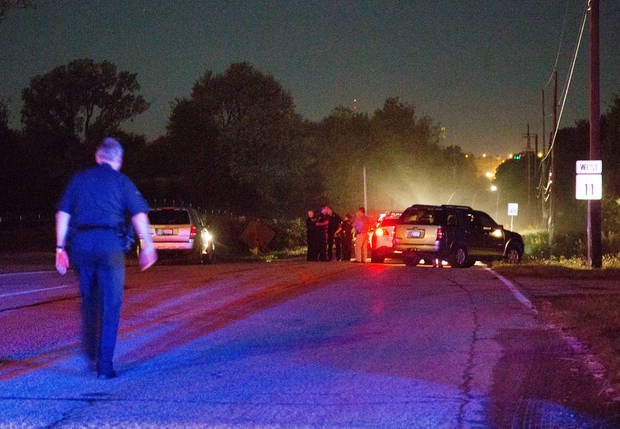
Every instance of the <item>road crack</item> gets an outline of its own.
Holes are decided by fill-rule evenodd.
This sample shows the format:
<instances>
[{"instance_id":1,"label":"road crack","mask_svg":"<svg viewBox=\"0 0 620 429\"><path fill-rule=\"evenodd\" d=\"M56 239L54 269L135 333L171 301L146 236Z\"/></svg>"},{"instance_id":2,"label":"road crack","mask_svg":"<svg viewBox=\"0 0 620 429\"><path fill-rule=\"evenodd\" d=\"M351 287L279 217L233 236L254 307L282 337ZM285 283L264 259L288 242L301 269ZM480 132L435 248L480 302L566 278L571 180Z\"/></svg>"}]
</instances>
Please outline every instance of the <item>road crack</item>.
<instances>
[{"instance_id":1,"label":"road crack","mask_svg":"<svg viewBox=\"0 0 620 429\"><path fill-rule=\"evenodd\" d=\"M479 423L484 425L484 422L475 422L467 421L466 416L466 410L469 404L476 399L472 393L473 384L474 378L473 371L475 364L475 352L476 346L480 338L480 332L481 326L478 315L478 309L474 300L473 295L464 285L450 278L451 282L465 293L470 305L473 329L471 334L469 348L467 352L467 359L463 370L462 379L459 389L461 390L459 408L459 412L457 418L458 428L462 429L466 423Z\"/></svg>"}]
</instances>

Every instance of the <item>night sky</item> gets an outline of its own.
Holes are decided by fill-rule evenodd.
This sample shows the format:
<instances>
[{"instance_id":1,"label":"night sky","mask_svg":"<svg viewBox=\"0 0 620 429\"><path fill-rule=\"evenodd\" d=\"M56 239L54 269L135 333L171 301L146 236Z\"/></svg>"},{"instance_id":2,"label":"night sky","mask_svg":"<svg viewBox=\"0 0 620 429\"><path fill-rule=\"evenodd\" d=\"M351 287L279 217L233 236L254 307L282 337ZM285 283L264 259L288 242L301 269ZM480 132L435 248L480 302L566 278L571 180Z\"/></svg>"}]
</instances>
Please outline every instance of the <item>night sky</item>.
<instances>
[{"instance_id":1,"label":"night sky","mask_svg":"<svg viewBox=\"0 0 620 429\"><path fill-rule=\"evenodd\" d=\"M299 113L312 120L320 120L339 104L350 106L357 97L359 109L372 114L388 97L396 96L415 105L419 115L428 115L447 129L445 144L457 144L467 151L505 154L525 148L522 136L529 120L533 133L541 130L540 91L550 78L564 26L564 36L558 62L559 86L563 86L587 0L498 0L476 1L438 0L390 2L356 1L112 1L38 1L35 10L12 10L0 26L1 64L0 97L9 101L12 125L18 128L22 88L27 87L30 78L78 58L112 61L122 70L137 72L142 93L152 106L126 129L154 138L164 133L171 102L189 94L194 83L207 69L221 73L233 62L247 61L266 74L271 74L292 94ZM601 109L604 113L614 94L620 94L620 1L601 0ZM586 29L562 125L572 125L576 119L588 119L588 24ZM551 117L549 104L546 130L550 130ZM547 101L551 96L551 88L547 86Z\"/></svg>"}]
</instances>

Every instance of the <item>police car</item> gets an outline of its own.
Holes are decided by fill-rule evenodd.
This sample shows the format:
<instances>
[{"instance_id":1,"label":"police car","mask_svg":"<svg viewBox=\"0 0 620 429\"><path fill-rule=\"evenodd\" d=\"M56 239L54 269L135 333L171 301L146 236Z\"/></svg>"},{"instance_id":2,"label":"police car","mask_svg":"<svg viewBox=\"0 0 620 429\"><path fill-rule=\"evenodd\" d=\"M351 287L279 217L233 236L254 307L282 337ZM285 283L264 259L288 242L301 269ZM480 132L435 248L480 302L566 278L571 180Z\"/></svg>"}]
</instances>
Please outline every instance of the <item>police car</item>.
<instances>
[{"instance_id":1,"label":"police car","mask_svg":"<svg viewBox=\"0 0 620 429\"><path fill-rule=\"evenodd\" d=\"M152 209L147 213L151 225L150 230L154 247L158 252L171 253L181 253L186 255L190 261L194 261L202 263L213 263L215 259L215 251L214 238L207 229L201 217L195 209L182 207L161 207ZM137 248L138 255L141 248L142 240L139 240Z\"/></svg>"},{"instance_id":2,"label":"police car","mask_svg":"<svg viewBox=\"0 0 620 429\"><path fill-rule=\"evenodd\" d=\"M394 254L393 241L394 231L402 212L388 212L380 215L375 226L371 231L370 242L371 261L377 263L383 263L386 258L391 258L397 255Z\"/></svg>"}]
</instances>

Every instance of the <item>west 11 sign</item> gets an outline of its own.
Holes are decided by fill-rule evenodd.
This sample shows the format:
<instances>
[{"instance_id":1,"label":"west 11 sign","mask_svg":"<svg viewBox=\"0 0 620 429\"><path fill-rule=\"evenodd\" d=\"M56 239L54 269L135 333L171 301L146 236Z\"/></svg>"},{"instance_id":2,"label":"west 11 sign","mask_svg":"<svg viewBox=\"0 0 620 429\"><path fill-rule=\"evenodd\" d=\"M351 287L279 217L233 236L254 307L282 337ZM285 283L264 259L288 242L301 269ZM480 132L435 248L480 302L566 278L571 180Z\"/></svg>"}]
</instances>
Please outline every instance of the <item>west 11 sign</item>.
<instances>
[{"instance_id":1,"label":"west 11 sign","mask_svg":"<svg viewBox=\"0 0 620 429\"><path fill-rule=\"evenodd\" d=\"M602 199L602 160L581 160L576 162L576 186L575 190L576 194L576 199L581 200L598 200Z\"/></svg>"}]
</instances>

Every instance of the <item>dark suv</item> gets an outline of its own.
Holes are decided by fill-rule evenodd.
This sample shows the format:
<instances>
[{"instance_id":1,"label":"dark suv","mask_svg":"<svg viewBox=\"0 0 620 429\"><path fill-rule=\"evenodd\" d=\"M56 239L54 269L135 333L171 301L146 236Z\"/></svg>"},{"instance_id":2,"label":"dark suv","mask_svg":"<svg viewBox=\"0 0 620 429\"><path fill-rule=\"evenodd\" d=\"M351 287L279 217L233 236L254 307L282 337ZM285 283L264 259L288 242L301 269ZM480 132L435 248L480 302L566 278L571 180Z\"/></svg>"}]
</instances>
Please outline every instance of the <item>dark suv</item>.
<instances>
[{"instance_id":1,"label":"dark suv","mask_svg":"<svg viewBox=\"0 0 620 429\"><path fill-rule=\"evenodd\" d=\"M421 259L432 261L435 266L445 259L454 267L470 267L477 261L489 262L494 260L505 259L513 263L519 263L523 254L524 244L520 234L506 230L495 222L488 214L465 206L444 205L440 206L422 205L414 205L405 210L400 218L394 234L394 249L401 252L407 264L416 265Z\"/></svg>"}]
</instances>

